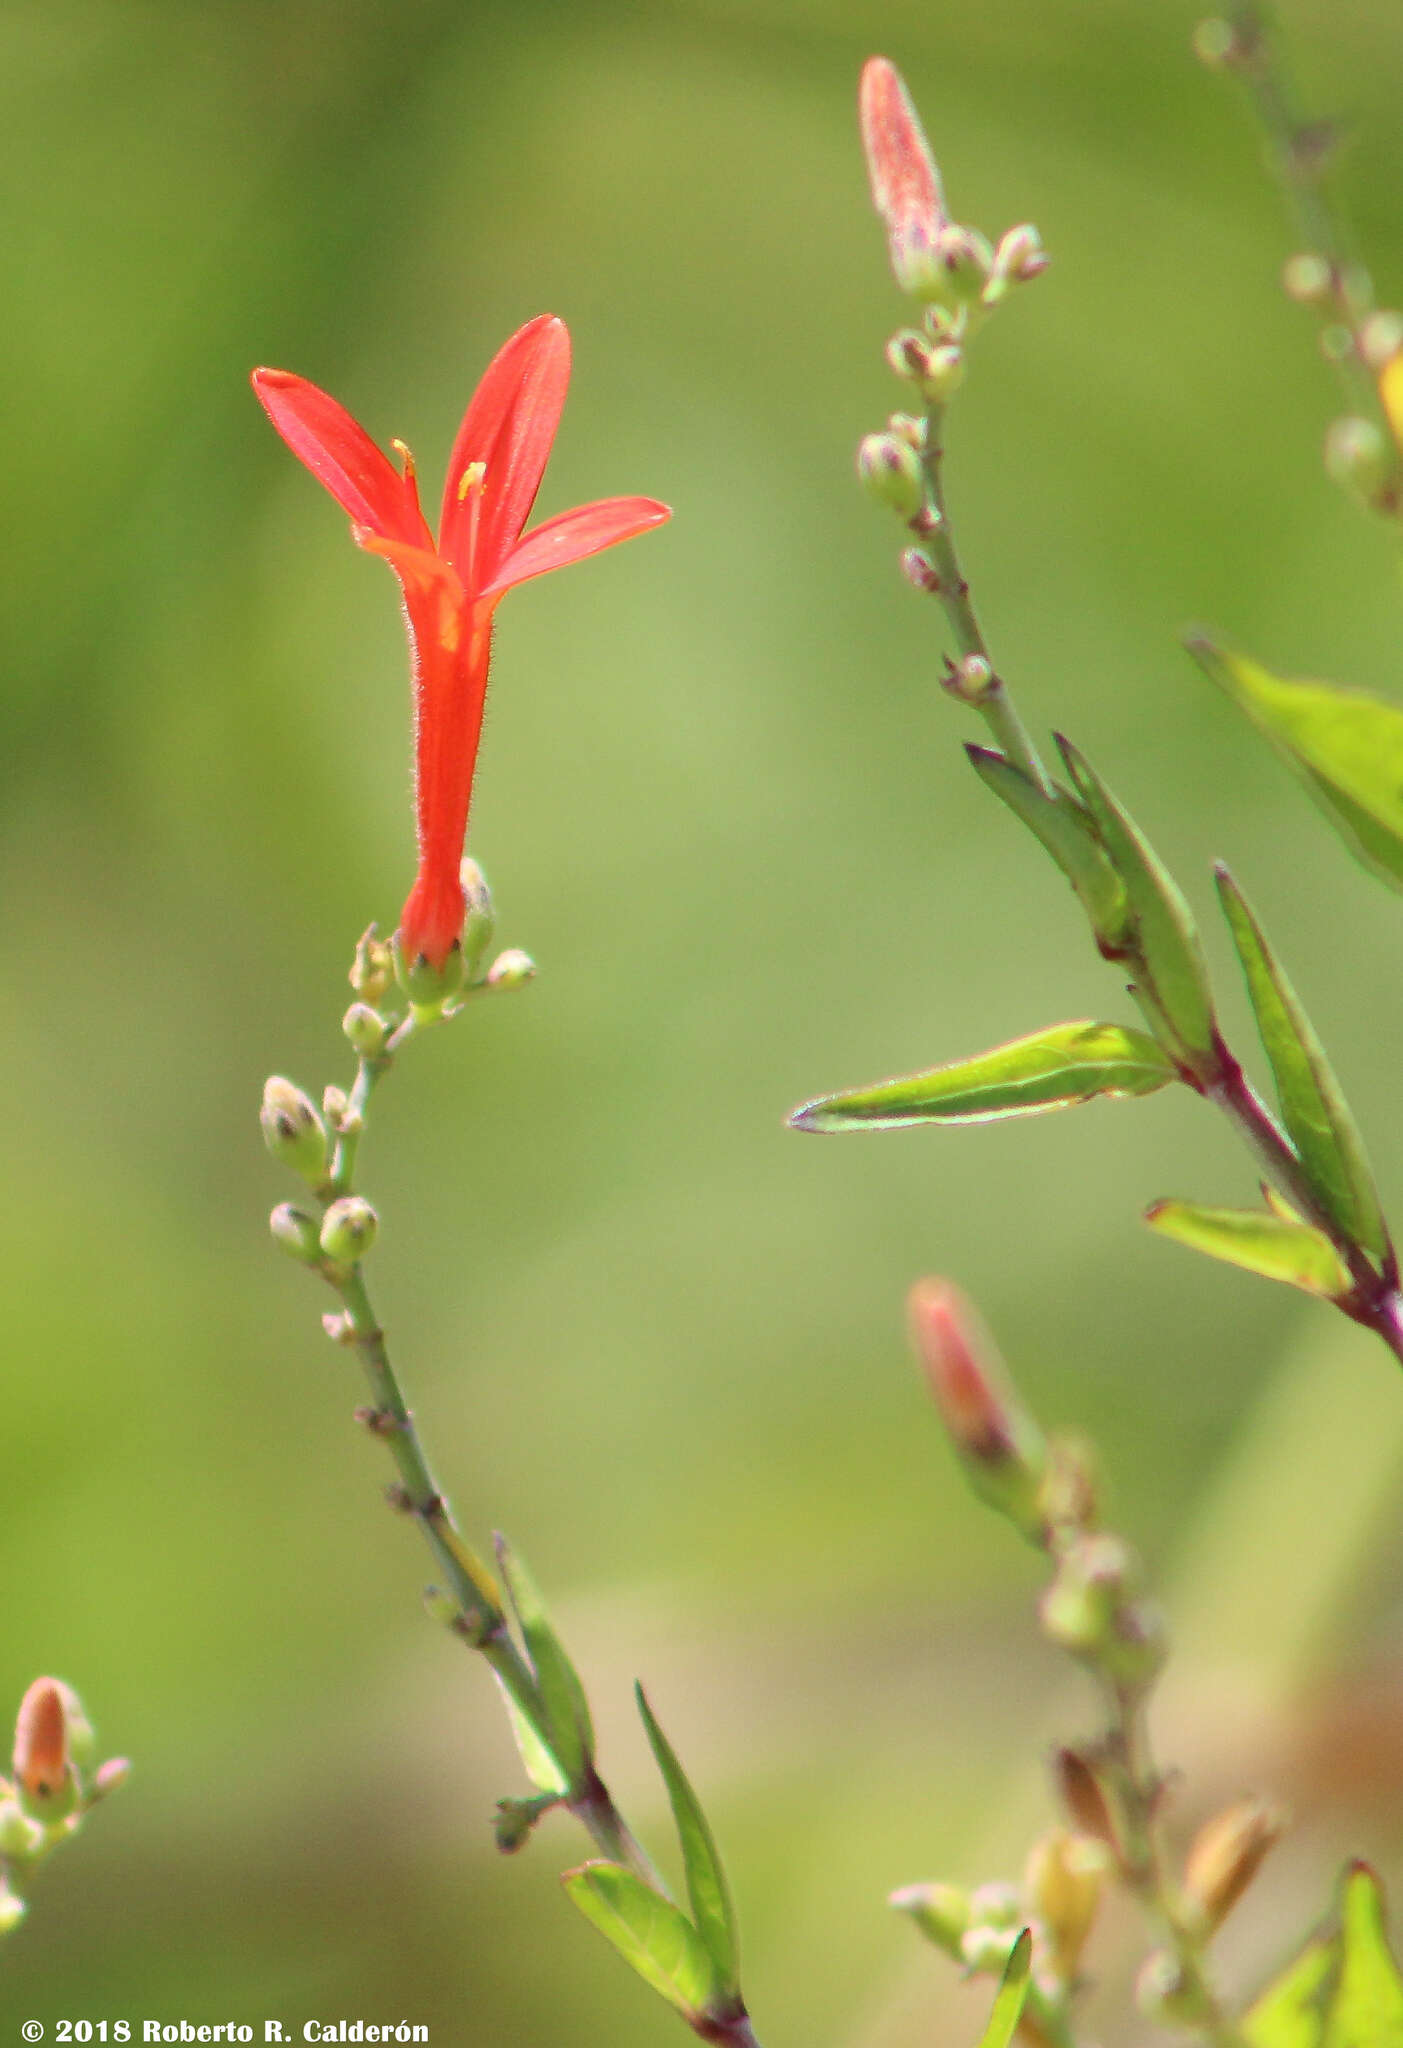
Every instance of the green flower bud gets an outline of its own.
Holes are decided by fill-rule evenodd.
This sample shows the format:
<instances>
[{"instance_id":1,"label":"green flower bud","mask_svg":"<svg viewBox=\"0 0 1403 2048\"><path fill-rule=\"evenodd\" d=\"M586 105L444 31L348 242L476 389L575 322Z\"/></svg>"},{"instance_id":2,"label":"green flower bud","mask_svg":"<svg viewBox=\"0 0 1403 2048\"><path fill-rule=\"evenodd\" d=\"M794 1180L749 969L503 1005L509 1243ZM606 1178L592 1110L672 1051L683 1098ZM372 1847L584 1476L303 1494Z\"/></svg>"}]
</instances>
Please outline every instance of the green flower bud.
<instances>
[{"instance_id":1,"label":"green flower bud","mask_svg":"<svg viewBox=\"0 0 1403 2048\"><path fill-rule=\"evenodd\" d=\"M131 1761L124 1757L108 1759L98 1768L88 1792L87 1803L92 1804L121 1789L131 1774Z\"/></svg>"},{"instance_id":2,"label":"green flower bud","mask_svg":"<svg viewBox=\"0 0 1403 2048\"><path fill-rule=\"evenodd\" d=\"M373 1207L364 1197L352 1195L338 1199L328 1207L320 1230L320 1247L325 1256L339 1265L353 1265L368 1253L374 1244L378 1228L378 1217Z\"/></svg>"},{"instance_id":3,"label":"green flower bud","mask_svg":"<svg viewBox=\"0 0 1403 2048\"><path fill-rule=\"evenodd\" d=\"M976 229L951 223L942 230L938 240L938 258L944 277L943 289L930 294L945 303L978 301L992 274L995 260L993 248L986 237Z\"/></svg>"},{"instance_id":4,"label":"green flower bud","mask_svg":"<svg viewBox=\"0 0 1403 2048\"><path fill-rule=\"evenodd\" d=\"M1315 252L1299 252L1288 258L1282 269L1282 286L1287 296L1295 303L1318 307L1329 302L1333 289L1332 267L1325 257Z\"/></svg>"},{"instance_id":5,"label":"green flower bud","mask_svg":"<svg viewBox=\"0 0 1403 2048\"><path fill-rule=\"evenodd\" d=\"M938 571L920 548L912 547L903 551L900 564L903 577L914 589L927 594L939 594L941 587Z\"/></svg>"},{"instance_id":6,"label":"green flower bud","mask_svg":"<svg viewBox=\"0 0 1403 2048\"><path fill-rule=\"evenodd\" d=\"M310 1098L285 1077L273 1076L265 1084L260 1120L267 1147L272 1154L314 1187L323 1183L327 1172L328 1144L326 1126Z\"/></svg>"},{"instance_id":7,"label":"green flower bud","mask_svg":"<svg viewBox=\"0 0 1403 2048\"><path fill-rule=\"evenodd\" d=\"M924 418L898 412L890 415L887 422L887 431L918 453L925 449L927 436L926 423Z\"/></svg>"},{"instance_id":8,"label":"green flower bud","mask_svg":"<svg viewBox=\"0 0 1403 2048\"><path fill-rule=\"evenodd\" d=\"M524 1846L537 1823L545 1812L561 1802L556 1794L545 1793L523 1798L504 1798L498 1802L493 1824L496 1847L502 1854L514 1854Z\"/></svg>"},{"instance_id":9,"label":"green flower bud","mask_svg":"<svg viewBox=\"0 0 1403 2048\"><path fill-rule=\"evenodd\" d=\"M971 1971L984 1974L1001 1974L1005 1967L1021 1930L1013 1927L996 1927L987 1923L979 1923L970 1927L961 1940L960 1948L963 1961Z\"/></svg>"},{"instance_id":10,"label":"green flower bud","mask_svg":"<svg viewBox=\"0 0 1403 2048\"><path fill-rule=\"evenodd\" d=\"M0 1936L7 1934L15 1929L25 1916L27 1909L26 1902L16 1896L6 1888L0 1887Z\"/></svg>"},{"instance_id":11,"label":"green flower bud","mask_svg":"<svg viewBox=\"0 0 1403 2048\"><path fill-rule=\"evenodd\" d=\"M919 457L909 443L890 433L866 435L859 446L857 464L859 477L874 500L889 507L908 520L920 510L924 500L924 481Z\"/></svg>"},{"instance_id":12,"label":"green flower bud","mask_svg":"<svg viewBox=\"0 0 1403 2048\"><path fill-rule=\"evenodd\" d=\"M348 1008L342 1020L343 1033L357 1054L365 1058L376 1058L383 1049L388 1032L387 1020L368 1004L359 1000Z\"/></svg>"},{"instance_id":13,"label":"green flower bud","mask_svg":"<svg viewBox=\"0 0 1403 2048\"><path fill-rule=\"evenodd\" d=\"M1053 1579L1039 1601L1039 1617L1044 1633L1063 1648L1077 1655L1096 1657L1108 1646L1116 1627L1117 1618L1136 1567L1132 1551L1116 1536L1079 1534L1062 1547Z\"/></svg>"},{"instance_id":14,"label":"green flower bud","mask_svg":"<svg viewBox=\"0 0 1403 2048\"><path fill-rule=\"evenodd\" d=\"M493 989L515 989L521 987L534 978L537 972L535 963L527 953L517 947L504 951L494 960L486 976L487 986Z\"/></svg>"},{"instance_id":15,"label":"green flower bud","mask_svg":"<svg viewBox=\"0 0 1403 2048\"><path fill-rule=\"evenodd\" d=\"M923 393L933 403L944 404L963 383L965 374L965 352L954 342L937 344L928 351L923 372L919 380Z\"/></svg>"},{"instance_id":16,"label":"green flower bud","mask_svg":"<svg viewBox=\"0 0 1403 2048\"><path fill-rule=\"evenodd\" d=\"M953 1886L937 1883L910 1885L892 1893L888 1902L895 1909L908 1915L926 1937L955 1960L963 1960L961 1942L971 1923L971 1903L968 1894Z\"/></svg>"},{"instance_id":17,"label":"green flower bud","mask_svg":"<svg viewBox=\"0 0 1403 2048\"><path fill-rule=\"evenodd\" d=\"M1209 69L1224 69L1240 61L1244 54L1236 32L1228 21L1212 16L1196 25L1192 38L1192 49L1197 59Z\"/></svg>"},{"instance_id":18,"label":"green flower bud","mask_svg":"<svg viewBox=\"0 0 1403 2048\"><path fill-rule=\"evenodd\" d=\"M1382 430L1367 418L1348 416L1334 420L1325 434L1324 467L1332 479L1367 502L1375 496L1388 477L1391 465L1391 456Z\"/></svg>"},{"instance_id":19,"label":"green flower bud","mask_svg":"<svg viewBox=\"0 0 1403 2048\"><path fill-rule=\"evenodd\" d=\"M322 1104L323 1117L331 1132L340 1132L349 1106L346 1090L334 1084L328 1084L323 1093Z\"/></svg>"},{"instance_id":20,"label":"green flower bud","mask_svg":"<svg viewBox=\"0 0 1403 2048\"><path fill-rule=\"evenodd\" d=\"M270 1232L274 1240L293 1258L304 1264L315 1265L320 1262L321 1254L318 1223L311 1215L290 1203L281 1203L272 1210L269 1219Z\"/></svg>"},{"instance_id":21,"label":"green flower bud","mask_svg":"<svg viewBox=\"0 0 1403 2048\"><path fill-rule=\"evenodd\" d=\"M483 871L474 859L465 856L460 866L460 880L464 893L466 908L462 940L465 974L469 982L474 980L490 945L495 927L495 915L492 895Z\"/></svg>"},{"instance_id":22,"label":"green flower bud","mask_svg":"<svg viewBox=\"0 0 1403 2048\"><path fill-rule=\"evenodd\" d=\"M1377 375L1403 351L1403 313L1393 310L1379 310L1370 314L1362 324L1359 337L1360 354L1369 369Z\"/></svg>"},{"instance_id":23,"label":"green flower bud","mask_svg":"<svg viewBox=\"0 0 1403 2048\"><path fill-rule=\"evenodd\" d=\"M923 336L911 329L903 329L894 334L887 343L885 353L889 365L897 376L918 382L925 370L929 349L928 343Z\"/></svg>"}]
</instances>

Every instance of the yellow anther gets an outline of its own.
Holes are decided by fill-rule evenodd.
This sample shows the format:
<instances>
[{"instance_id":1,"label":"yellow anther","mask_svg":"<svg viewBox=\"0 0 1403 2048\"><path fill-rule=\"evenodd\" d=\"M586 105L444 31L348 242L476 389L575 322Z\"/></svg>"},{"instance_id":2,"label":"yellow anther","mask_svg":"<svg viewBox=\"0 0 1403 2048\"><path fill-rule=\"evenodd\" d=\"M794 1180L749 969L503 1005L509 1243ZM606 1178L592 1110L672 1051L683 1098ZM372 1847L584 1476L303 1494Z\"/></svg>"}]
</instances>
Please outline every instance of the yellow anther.
<instances>
[{"instance_id":1,"label":"yellow anther","mask_svg":"<svg viewBox=\"0 0 1403 2048\"><path fill-rule=\"evenodd\" d=\"M402 460L404 474L407 481L414 482L416 478L416 468L413 456L407 445L401 440L394 437L391 441L392 447Z\"/></svg>"},{"instance_id":2,"label":"yellow anther","mask_svg":"<svg viewBox=\"0 0 1403 2048\"><path fill-rule=\"evenodd\" d=\"M459 502L464 502L472 491L481 489L485 483L486 467L485 463L478 461L469 464L465 467L459 482L457 494Z\"/></svg>"}]
</instances>

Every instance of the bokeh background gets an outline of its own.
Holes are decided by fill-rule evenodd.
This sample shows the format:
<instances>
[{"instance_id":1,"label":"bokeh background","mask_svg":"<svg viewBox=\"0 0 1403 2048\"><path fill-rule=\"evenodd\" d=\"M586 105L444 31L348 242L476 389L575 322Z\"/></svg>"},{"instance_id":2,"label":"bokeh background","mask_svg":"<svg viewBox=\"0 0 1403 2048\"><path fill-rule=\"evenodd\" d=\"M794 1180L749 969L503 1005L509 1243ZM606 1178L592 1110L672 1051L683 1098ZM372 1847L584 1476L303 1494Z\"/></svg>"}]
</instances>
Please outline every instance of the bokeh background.
<instances>
[{"instance_id":1,"label":"bokeh background","mask_svg":"<svg viewBox=\"0 0 1403 2048\"><path fill-rule=\"evenodd\" d=\"M854 137L857 68L878 47L908 71L961 218L1039 222L1056 264L987 334L953 424L950 482L978 602L1031 722L1069 727L1193 886L1233 1022L1246 1026L1204 884L1209 857L1229 857L1275 932L1373 1139L1386 1196L1403 1198L1394 1023L1403 991L1403 908L1363 875L1177 645L1197 620L1287 671L1399 689L1398 553L1319 473L1333 386L1275 277L1290 242L1241 105L1188 56L1191 7L1060 0L511 0L14 0L0 11L6 465L0 889L5 931L0 1703L45 1669L78 1684L133 1784L45 1874L0 1986L3 2018L410 2019L442 2043L652 2043L677 2027L557 1896L555 1876L585 1845L562 1819L511 1863L489 1845L492 1801L522 1784L486 1674L420 1613L425 1558L381 1504L382 1461L351 1423L353 1367L320 1336L316 1290L266 1244L264 1211L286 1192L253 1122L262 1077L347 1078L338 1025L352 940L372 915L392 924L412 868L405 661L392 583L271 433L246 388L255 362L298 368L415 450L432 492L463 403L495 346L542 308L572 325L576 379L541 508L643 490L676 505L671 528L513 597L503 614L471 842L541 980L419 1046L384 1091L366 1167L385 1219L376 1290L442 1477L476 1537L506 1527L548 1588L595 1696L609 1775L640 1828L663 1841L662 1801L628 1703L638 1673L704 1790L733 1868L762 2038L870 2047L966 2036L973 2010L882 1900L898 1882L1012 1874L1026 1830L1052 1818L1038 1756L1091 1711L1030 1624L1037 1564L965 1495L906 1358L899 1304L917 1273L949 1271L980 1298L1033 1403L1101 1445L1120 1517L1171 1591L1186 1660L1165 1704L1165 1746L1196 1769L1183 1817L1250 1781L1294 1801L1302 1826L1228 1957L1244 1980L1327 1904L1334 1869L1359 1847L1400 1878L1400 1390L1391 1364L1309 1305L1148 1238L1136 1210L1159 1193L1245 1200L1251 1171L1207 1113L1174 1096L994 1129L819 1141L786 1133L783 1112L808 1094L953 1057L1063 1016L1127 1014L1059 882L963 767L964 717L938 694L939 616L896 577L897 529L853 488L852 445L898 401L881 346L900 316ZM1403 36L1384 0L1294 0L1287 15L1311 96L1354 128L1341 179L1388 303L1403 293Z\"/></svg>"}]
</instances>

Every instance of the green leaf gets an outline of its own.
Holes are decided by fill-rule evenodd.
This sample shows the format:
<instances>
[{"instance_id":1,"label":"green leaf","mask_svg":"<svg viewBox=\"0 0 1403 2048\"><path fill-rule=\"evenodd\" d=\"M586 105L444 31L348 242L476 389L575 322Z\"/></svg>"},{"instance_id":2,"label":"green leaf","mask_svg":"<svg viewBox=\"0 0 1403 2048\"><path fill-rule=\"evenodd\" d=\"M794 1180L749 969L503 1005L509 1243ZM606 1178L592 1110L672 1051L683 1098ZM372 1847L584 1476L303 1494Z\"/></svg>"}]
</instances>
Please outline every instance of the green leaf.
<instances>
[{"instance_id":1,"label":"green leaf","mask_svg":"<svg viewBox=\"0 0 1403 2048\"><path fill-rule=\"evenodd\" d=\"M577 1787L593 1757L594 1737L586 1695L575 1668L552 1626L535 1583L521 1558L499 1534L495 1539L496 1553L508 1596L534 1670L545 1719L542 1734L571 1790Z\"/></svg>"},{"instance_id":2,"label":"green leaf","mask_svg":"<svg viewBox=\"0 0 1403 2048\"><path fill-rule=\"evenodd\" d=\"M1187 1246L1267 1278L1284 1282L1330 1300L1349 1294L1353 1279L1327 1235L1305 1223L1255 1211L1213 1208L1171 1199L1155 1203L1145 1213L1145 1221L1161 1234Z\"/></svg>"},{"instance_id":3,"label":"green leaf","mask_svg":"<svg viewBox=\"0 0 1403 2048\"><path fill-rule=\"evenodd\" d=\"M1130 934L1129 906L1125 888L1100 847L1089 815L1069 793L1059 788L1051 798L1002 754L980 746L967 744L966 753L980 778L1031 830L1072 885L1100 943L1109 948L1119 948Z\"/></svg>"},{"instance_id":4,"label":"green leaf","mask_svg":"<svg viewBox=\"0 0 1403 2048\"><path fill-rule=\"evenodd\" d=\"M705 1815L677 1757L654 1716L641 1685L634 1687L639 1711L667 1790L683 1854L687 1886L695 1924L714 1961L723 1987L728 1993L739 1994L738 1937L733 1905L724 1869Z\"/></svg>"},{"instance_id":5,"label":"green leaf","mask_svg":"<svg viewBox=\"0 0 1403 2048\"><path fill-rule=\"evenodd\" d=\"M1339 1958L1339 1937L1318 1937L1314 1937L1259 1994L1243 2016L1239 2028L1250 2048L1321 2048L1325 2024L1322 1994Z\"/></svg>"},{"instance_id":6,"label":"green leaf","mask_svg":"<svg viewBox=\"0 0 1403 2048\"><path fill-rule=\"evenodd\" d=\"M1283 680L1245 657L1220 649L1205 639L1193 639L1188 646L1201 665L1303 777L1310 792L1340 832L1355 857L1393 888L1403 888L1403 709L1366 693L1314 681Z\"/></svg>"},{"instance_id":7,"label":"green leaf","mask_svg":"<svg viewBox=\"0 0 1403 2048\"><path fill-rule=\"evenodd\" d=\"M788 1120L796 1128L822 1132L862 1128L893 1128L924 1122L952 1123L986 1121L1078 1104L1100 1096L1136 1096L1151 1093L1177 1077L1173 1065L1153 1039L1140 1031L1085 1020L1056 1025L958 1063L817 1099L798 1108Z\"/></svg>"},{"instance_id":8,"label":"green leaf","mask_svg":"<svg viewBox=\"0 0 1403 2048\"><path fill-rule=\"evenodd\" d=\"M1348 1239L1383 1260L1388 1254L1388 1237L1361 1137L1323 1048L1252 912L1228 872L1221 864L1216 871L1220 895L1245 975L1262 1042L1274 1074L1282 1116L1320 1206Z\"/></svg>"},{"instance_id":9,"label":"green leaf","mask_svg":"<svg viewBox=\"0 0 1403 2048\"><path fill-rule=\"evenodd\" d=\"M1075 786L1095 822L1100 842L1126 890L1134 926L1134 938L1149 984L1135 991L1163 1018L1176 1044L1191 1054L1211 1053L1214 1046L1214 1018L1206 969L1193 918L1185 898L1137 826L1075 748L1059 736L1058 743Z\"/></svg>"},{"instance_id":10,"label":"green leaf","mask_svg":"<svg viewBox=\"0 0 1403 2048\"><path fill-rule=\"evenodd\" d=\"M623 1865L593 1861L563 1874L562 1885L575 1904L644 1981L691 2021L723 2006L727 2001L713 1958L697 1931L681 1911Z\"/></svg>"},{"instance_id":11,"label":"green leaf","mask_svg":"<svg viewBox=\"0 0 1403 2048\"><path fill-rule=\"evenodd\" d=\"M1403 2048L1403 1983L1387 1942L1383 1896L1378 1880L1368 1866L1356 1862L1346 1873L1341 1909L1342 1957L1340 1979L1325 2025L1323 2048Z\"/></svg>"},{"instance_id":12,"label":"green leaf","mask_svg":"<svg viewBox=\"0 0 1403 2048\"><path fill-rule=\"evenodd\" d=\"M1028 1993L1032 1951L1032 1937L1029 1929L1024 1928L1015 1943L1005 1967L999 1991L996 1995L990 2019L979 2044L979 2048L1007 2048L1020 2019Z\"/></svg>"}]
</instances>

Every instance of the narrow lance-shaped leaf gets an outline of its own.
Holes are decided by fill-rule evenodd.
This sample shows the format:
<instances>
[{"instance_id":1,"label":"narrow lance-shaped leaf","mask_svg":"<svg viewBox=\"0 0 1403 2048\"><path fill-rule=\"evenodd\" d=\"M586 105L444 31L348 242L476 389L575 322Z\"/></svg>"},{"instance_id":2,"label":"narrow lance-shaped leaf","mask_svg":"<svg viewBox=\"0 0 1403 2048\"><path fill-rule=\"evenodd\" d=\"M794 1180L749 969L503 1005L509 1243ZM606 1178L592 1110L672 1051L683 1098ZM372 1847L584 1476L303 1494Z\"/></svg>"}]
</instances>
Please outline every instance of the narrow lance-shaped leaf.
<instances>
[{"instance_id":1,"label":"narrow lance-shaped leaf","mask_svg":"<svg viewBox=\"0 0 1403 2048\"><path fill-rule=\"evenodd\" d=\"M568 1896L638 1975L691 2022L724 2008L726 1995L710 1951L683 1912L622 1865L594 1861L563 1874L561 1882Z\"/></svg>"},{"instance_id":2,"label":"narrow lance-shaped leaf","mask_svg":"<svg viewBox=\"0 0 1403 2048\"><path fill-rule=\"evenodd\" d=\"M1073 797L1059 788L1051 798L1002 754L977 745L968 745L965 751L980 779L1020 818L1041 843L1072 886L1100 943L1109 948L1121 947L1129 934L1129 907L1125 888L1099 845L1089 815Z\"/></svg>"},{"instance_id":3,"label":"narrow lance-shaped leaf","mask_svg":"<svg viewBox=\"0 0 1403 2048\"><path fill-rule=\"evenodd\" d=\"M641 1685L635 1687L638 1708L668 1793L682 1849L687 1886L695 1924L713 1958L723 1988L732 1995L739 1992L737 1926L725 1872L705 1815L676 1755L653 1714Z\"/></svg>"},{"instance_id":4,"label":"narrow lance-shaped leaf","mask_svg":"<svg viewBox=\"0 0 1403 2048\"><path fill-rule=\"evenodd\" d=\"M1321 2048L1325 2024L1323 1992L1337 1965L1340 1946L1338 1938L1314 1937L1261 1992L1240 2020L1240 2031L1251 2048Z\"/></svg>"},{"instance_id":5,"label":"narrow lance-shaped leaf","mask_svg":"<svg viewBox=\"0 0 1403 2048\"><path fill-rule=\"evenodd\" d=\"M1341 1907L1341 1976L1325 2022L1323 2048L1403 2048L1403 1983L1387 1942L1383 1897L1379 1882L1368 1866L1358 1862L1347 1871Z\"/></svg>"},{"instance_id":6,"label":"narrow lance-shaped leaf","mask_svg":"<svg viewBox=\"0 0 1403 2048\"><path fill-rule=\"evenodd\" d=\"M1349 1294L1352 1276L1328 1237L1308 1224L1263 1212L1208 1207L1168 1198L1153 1205L1145 1212L1145 1221L1159 1233L1189 1247L1272 1280L1282 1281L1329 1300Z\"/></svg>"},{"instance_id":7,"label":"narrow lance-shaped leaf","mask_svg":"<svg viewBox=\"0 0 1403 2048\"><path fill-rule=\"evenodd\" d=\"M542 1735L522 1711L511 1694L498 1678L510 1725L523 1766L529 1779L543 1793L564 1798L571 1790L566 1774Z\"/></svg>"},{"instance_id":8,"label":"narrow lance-shaped leaf","mask_svg":"<svg viewBox=\"0 0 1403 2048\"><path fill-rule=\"evenodd\" d=\"M1026 1927L1020 1933L1009 1956L989 2020L978 2048L1007 2048L1021 2017L1028 1993L1032 1951L1032 1933Z\"/></svg>"},{"instance_id":9,"label":"narrow lance-shaped leaf","mask_svg":"<svg viewBox=\"0 0 1403 2048\"><path fill-rule=\"evenodd\" d=\"M1076 749L1059 736L1058 743L1075 786L1095 821L1100 841L1126 889L1134 925L1134 940L1150 984L1136 991L1163 1020L1178 1048L1191 1056L1213 1055L1215 1043L1214 1018L1206 969L1193 918L1185 898L1133 820Z\"/></svg>"},{"instance_id":10,"label":"narrow lance-shaped leaf","mask_svg":"<svg viewBox=\"0 0 1403 2048\"><path fill-rule=\"evenodd\" d=\"M1264 1049L1274 1073L1282 1117L1321 1208L1349 1241L1358 1244L1382 1261L1388 1254L1388 1237L1361 1137L1322 1046L1252 912L1225 867L1216 869L1220 897L1243 968Z\"/></svg>"},{"instance_id":11,"label":"narrow lance-shaped leaf","mask_svg":"<svg viewBox=\"0 0 1403 2048\"><path fill-rule=\"evenodd\" d=\"M1281 679L1257 663L1198 638L1189 642L1190 652L1298 773L1357 859L1391 887L1403 890L1403 709L1369 694L1321 682Z\"/></svg>"},{"instance_id":12,"label":"narrow lance-shaped leaf","mask_svg":"<svg viewBox=\"0 0 1403 2048\"><path fill-rule=\"evenodd\" d=\"M1132 1029L1084 1020L1054 1026L965 1060L925 1072L823 1097L802 1106L788 1119L796 1128L821 1132L868 1128L893 1128L925 1122L948 1123L987 1121L1079 1104L1100 1096L1138 1096L1150 1093L1178 1078L1173 1064L1152 1037Z\"/></svg>"},{"instance_id":13,"label":"narrow lance-shaped leaf","mask_svg":"<svg viewBox=\"0 0 1403 2048\"><path fill-rule=\"evenodd\" d=\"M495 1540L499 1566L535 1675L545 1717L544 1737L571 1789L576 1789L593 1752L594 1740L587 1698L575 1668L551 1624L540 1595L522 1559L499 1534Z\"/></svg>"}]
</instances>

